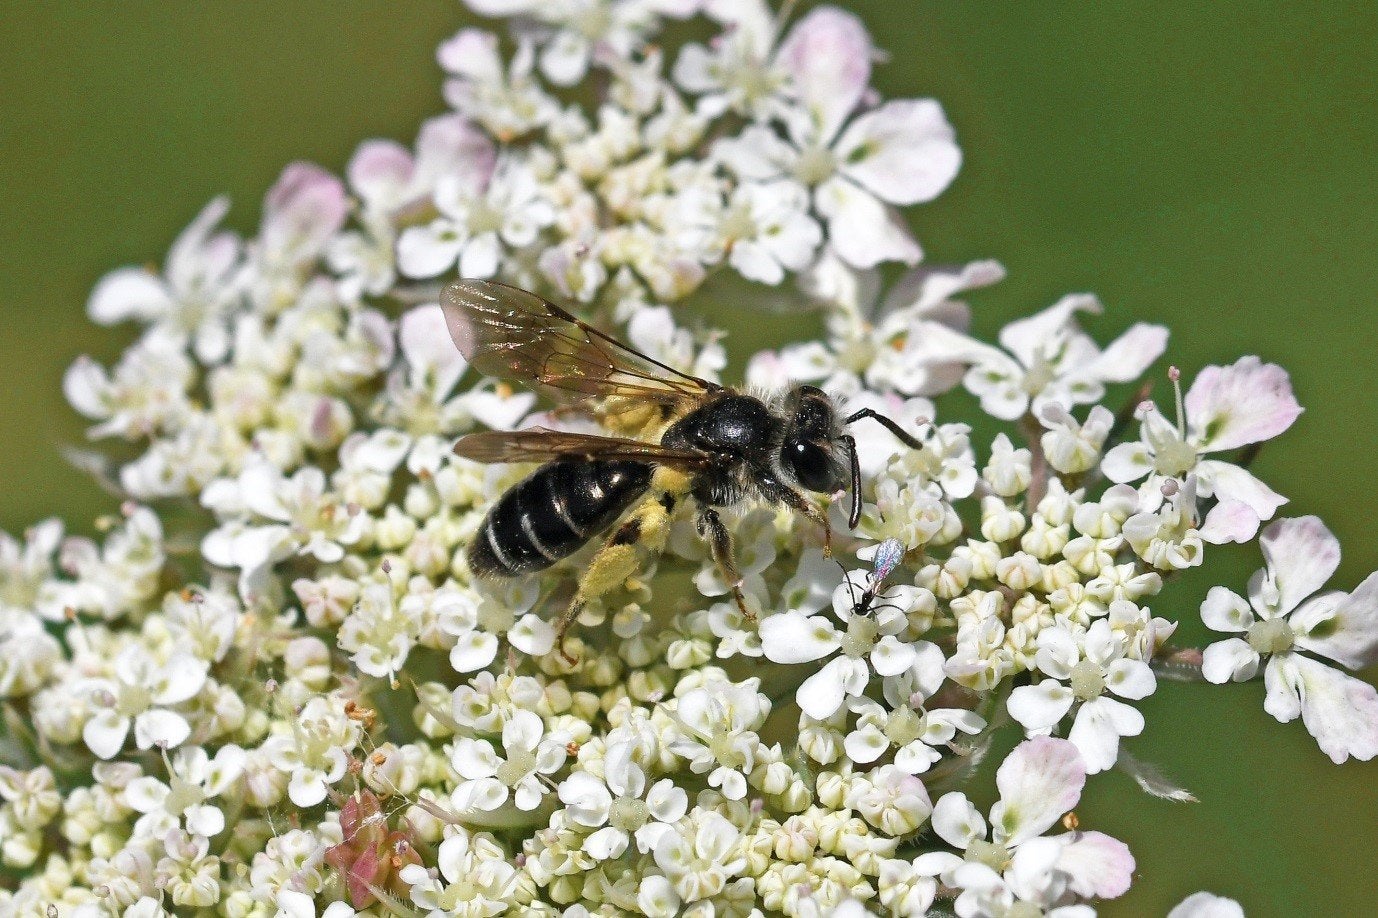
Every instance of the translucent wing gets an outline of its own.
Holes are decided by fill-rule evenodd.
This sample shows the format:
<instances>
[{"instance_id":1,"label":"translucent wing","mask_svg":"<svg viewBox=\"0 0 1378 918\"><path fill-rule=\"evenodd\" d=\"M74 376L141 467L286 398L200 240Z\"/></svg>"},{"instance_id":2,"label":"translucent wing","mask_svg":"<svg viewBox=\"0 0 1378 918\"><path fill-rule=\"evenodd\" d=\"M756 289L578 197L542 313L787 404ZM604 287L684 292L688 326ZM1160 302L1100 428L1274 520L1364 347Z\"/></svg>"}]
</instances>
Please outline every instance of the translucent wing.
<instances>
[{"instance_id":1,"label":"translucent wing","mask_svg":"<svg viewBox=\"0 0 1378 918\"><path fill-rule=\"evenodd\" d=\"M709 464L710 458L706 454L691 450L669 448L653 443L631 439L536 428L513 431L484 431L463 436L455 445L454 452L461 457L483 463L542 462L563 459L594 460L634 460L691 471L698 470Z\"/></svg>"},{"instance_id":2,"label":"translucent wing","mask_svg":"<svg viewBox=\"0 0 1378 918\"><path fill-rule=\"evenodd\" d=\"M483 374L516 381L561 401L578 401L598 396L646 399L683 408L697 404L705 395L722 389L718 385L681 372L652 359L592 327L536 294L495 282L460 280L446 287L440 299L451 337L470 365Z\"/></svg>"}]
</instances>

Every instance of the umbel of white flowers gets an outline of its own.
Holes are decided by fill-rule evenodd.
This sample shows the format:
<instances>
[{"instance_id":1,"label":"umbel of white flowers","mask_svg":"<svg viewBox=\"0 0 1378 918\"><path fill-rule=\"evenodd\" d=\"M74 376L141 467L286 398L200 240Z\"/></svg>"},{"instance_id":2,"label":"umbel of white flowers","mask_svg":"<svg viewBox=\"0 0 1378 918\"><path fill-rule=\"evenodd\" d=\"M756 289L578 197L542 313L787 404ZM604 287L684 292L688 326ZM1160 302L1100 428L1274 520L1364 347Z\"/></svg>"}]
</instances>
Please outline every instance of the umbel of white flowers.
<instances>
[{"instance_id":1,"label":"umbel of white flowers","mask_svg":"<svg viewBox=\"0 0 1378 918\"><path fill-rule=\"evenodd\" d=\"M883 100L868 84L878 51L857 16L826 5L793 20L755 0L468 0L474 12L506 20L506 36L467 27L439 48L450 112L423 123L414 145L364 141L341 179L311 164L291 164L267 196L260 232L247 240L219 227L229 204L213 200L174 243L160 271L122 267L99 281L87 307L97 323L138 322L143 333L111 367L78 359L64 387L101 451L72 453L124 498L100 542L65 535L56 519L0 541L0 687L12 727L0 748L0 913L145 918L196 911L248 918L372 915L922 915L1082 918L1147 871L1078 804L1088 778L1118 766L1160 796L1191 796L1120 749L1145 726L1137 705L1167 676L1246 681L1263 672L1268 712L1303 724L1335 762L1378 755L1378 693L1346 673L1378 658L1378 579L1327 592L1340 546L1316 517L1275 519L1286 499L1248 472L1249 456L1299 416L1286 372L1254 357L1204 369L1162 409L1133 390L1168 346L1164 327L1140 323L1103 347L1079 323L1101 307L1091 295L1072 295L980 342L968 334L963 292L1001 279L998 263L927 267L900 210L941 194L960 165L953 129L932 99ZM531 392L474 374L450 341L436 295L455 274L511 282L568 304L660 363L715 381L727 362L722 336L693 320L696 290L739 278L760 296L827 311L827 335L754 355L745 382L761 389L806 382L918 432L912 449L880 427L856 430L865 504L854 532L833 508L833 560L814 523L771 507L728 508L747 616L688 518L674 518L666 550L586 608L561 655L550 620L572 571L495 583L472 578L463 550L495 496L525 470L459 460L449 449L461 433L536 425L589 430L587 419L538 404ZM1176 571L1202 565L1215 544L1257 540L1265 567L1246 585L1216 585L1200 609L1206 626L1229 635L1201 651L1170 644L1182 599L1158 603ZM996 803L983 814L967 794L1007 714L1026 736L995 769ZM980 444L940 397L960 385L1007 430ZM663 42L662 22L693 16L717 28L706 44ZM1236 904L1201 892L1173 911L1175 918L1242 915ZM885 290L876 268L894 261L913 268Z\"/></svg>"}]
</instances>

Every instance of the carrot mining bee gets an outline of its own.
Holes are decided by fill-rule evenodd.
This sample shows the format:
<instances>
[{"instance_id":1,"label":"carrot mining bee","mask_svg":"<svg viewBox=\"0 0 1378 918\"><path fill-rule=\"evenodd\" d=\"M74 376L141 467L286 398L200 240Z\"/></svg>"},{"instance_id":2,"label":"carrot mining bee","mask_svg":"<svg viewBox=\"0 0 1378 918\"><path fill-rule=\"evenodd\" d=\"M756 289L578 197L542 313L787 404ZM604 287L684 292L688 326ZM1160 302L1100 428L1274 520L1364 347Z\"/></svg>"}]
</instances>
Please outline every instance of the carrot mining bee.
<instances>
[{"instance_id":1,"label":"carrot mining bee","mask_svg":"<svg viewBox=\"0 0 1378 918\"><path fill-rule=\"evenodd\" d=\"M453 449L459 456L479 462L542 462L541 467L496 499L467 549L468 566L479 576L511 577L539 571L570 555L623 519L590 562L559 628L561 636L587 602L626 581L639 567L634 547L662 550L673 510L686 500L695 506L696 524L743 612L747 614L729 532L717 509L752 500L791 507L823 526L826 552L831 541L826 515L803 492L831 493L851 489L850 527L860 519L860 471L855 442L843 427L865 417L881 423L912 449L922 445L890 419L866 408L843 418L832 399L818 387L801 384L776 397L762 398L675 370L596 329L534 293L494 282L460 280L444 288L441 303L452 339L473 368L486 375L519 382L559 402L583 407L614 435L605 436L540 428L472 433L461 438Z\"/></svg>"}]
</instances>

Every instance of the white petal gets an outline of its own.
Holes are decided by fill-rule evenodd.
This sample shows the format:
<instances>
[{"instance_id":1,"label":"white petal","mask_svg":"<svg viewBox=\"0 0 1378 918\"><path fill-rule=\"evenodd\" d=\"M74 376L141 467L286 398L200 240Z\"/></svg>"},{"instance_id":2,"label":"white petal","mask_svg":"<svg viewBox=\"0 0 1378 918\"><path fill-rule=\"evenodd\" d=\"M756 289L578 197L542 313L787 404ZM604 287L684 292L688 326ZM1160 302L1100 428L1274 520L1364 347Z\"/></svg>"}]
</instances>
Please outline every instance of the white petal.
<instances>
[{"instance_id":1,"label":"white petal","mask_svg":"<svg viewBox=\"0 0 1378 918\"><path fill-rule=\"evenodd\" d=\"M1293 394L1288 375L1280 366L1264 363L1256 356L1244 356L1229 367L1209 366L1201 370L1184 399L1189 431L1204 451L1224 451L1275 437L1290 427L1302 411Z\"/></svg>"},{"instance_id":2,"label":"white petal","mask_svg":"<svg viewBox=\"0 0 1378 918\"><path fill-rule=\"evenodd\" d=\"M1018 358L1024 367L1032 367L1048 347L1066 338L1068 327L1075 327L1075 315L1079 312L1101 313L1103 307L1095 296L1085 293L1066 295L1050 306L1036 314L1010 323L1003 327L998 336L998 340L1003 347Z\"/></svg>"},{"instance_id":3,"label":"white petal","mask_svg":"<svg viewBox=\"0 0 1378 918\"><path fill-rule=\"evenodd\" d=\"M1244 599L1229 589L1221 586L1213 586L1199 609L1204 625L1216 631L1231 633L1241 633L1247 631L1254 622L1254 614Z\"/></svg>"},{"instance_id":4,"label":"white petal","mask_svg":"<svg viewBox=\"0 0 1378 918\"><path fill-rule=\"evenodd\" d=\"M1226 640L1212 643L1203 650L1202 671L1203 677L1208 681L1215 684L1223 684L1229 681L1242 682L1252 678L1256 673L1260 658L1257 652L1245 641L1239 638L1231 638Z\"/></svg>"},{"instance_id":5,"label":"white petal","mask_svg":"<svg viewBox=\"0 0 1378 918\"><path fill-rule=\"evenodd\" d=\"M845 695L846 672L841 660L834 660L801 684L796 693L796 701L805 714L817 720L825 720L840 708Z\"/></svg>"},{"instance_id":6,"label":"white petal","mask_svg":"<svg viewBox=\"0 0 1378 918\"><path fill-rule=\"evenodd\" d=\"M108 709L97 712L83 727L83 739L92 752L102 759L110 759L120 751L129 732L130 718L122 717Z\"/></svg>"},{"instance_id":7,"label":"white petal","mask_svg":"<svg viewBox=\"0 0 1378 918\"><path fill-rule=\"evenodd\" d=\"M531 612L521 618L508 633L508 638L513 647L531 656L543 656L553 649L556 637L555 627L550 623Z\"/></svg>"},{"instance_id":8,"label":"white petal","mask_svg":"<svg viewBox=\"0 0 1378 918\"><path fill-rule=\"evenodd\" d=\"M618 857L627 849L629 840L625 831L609 826L596 831L585 840L583 848L588 854L598 860L605 860Z\"/></svg>"},{"instance_id":9,"label":"white petal","mask_svg":"<svg viewBox=\"0 0 1378 918\"><path fill-rule=\"evenodd\" d=\"M906 671L916 659L915 646L899 641L894 635L887 635L878 641L870 656L871 665L880 676L894 676Z\"/></svg>"},{"instance_id":10,"label":"white petal","mask_svg":"<svg viewBox=\"0 0 1378 918\"><path fill-rule=\"evenodd\" d=\"M92 292L88 302L88 313L93 321L102 324L111 324L128 319L151 321L167 314L173 308L173 302L163 280L145 269L130 267L115 270L102 277Z\"/></svg>"},{"instance_id":11,"label":"white petal","mask_svg":"<svg viewBox=\"0 0 1378 918\"><path fill-rule=\"evenodd\" d=\"M1074 699L1071 689L1054 679L1046 679L1036 685L1022 686L1014 689L1007 700L1007 709L1012 718L1030 731L1046 731L1058 723L1070 709Z\"/></svg>"},{"instance_id":12,"label":"white petal","mask_svg":"<svg viewBox=\"0 0 1378 918\"><path fill-rule=\"evenodd\" d=\"M1283 723L1289 722L1299 716L1302 710L1301 693L1301 683L1296 664L1299 654L1290 653L1271 656L1265 668L1265 692L1264 710Z\"/></svg>"},{"instance_id":13,"label":"white petal","mask_svg":"<svg viewBox=\"0 0 1378 918\"><path fill-rule=\"evenodd\" d=\"M1135 860L1123 842L1097 831L1068 834L1074 839L1065 844L1057 862L1057 869L1068 875L1072 890L1082 897L1115 898L1127 892L1131 883ZM1060 840L1070 837L1061 835Z\"/></svg>"},{"instance_id":14,"label":"white petal","mask_svg":"<svg viewBox=\"0 0 1378 918\"><path fill-rule=\"evenodd\" d=\"M961 792L949 792L939 799L934 806L931 818L931 825L936 834L955 848L966 850L972 841L985 838L987 830L986 823L972 803Z\"/></svg>"},{"instance_id":15,"label":"white petal","mask_svg":"<svg viewBox=\"0 0 1378 918\"><path fill-rule=\"evenodd\" d=\"M492 231L478 236L465 244L460 255L459 269L461 277L472 278L488 278L496 275L499 265L501 250L498 235Z\"/></svg>"},{"instance_id":16,"label":"white petal","mask_svg":"<svg viewBox=\"0 0 1378 918\"><path fill-rule=\"evenodd\" d=\"M441 219L426 225L409 227L402 232L397 244L397 255L399 270L408 277L432 277L438 275L454 264L463 246L463 239L452 222Z\"/></svg>"},{"instance_id":17,"label":"white petal","mask_svg":"<svg viewBox=\"0 0 1378 918\"><path fill-rule=\"evenodd\" d=\"M225 819L221 810L215 806L202 804L189 807L184 813L187 831L193 834L208 837L214 837L225 829Z\"/></svg>"},{"instance_id":18,"label":"white petal","mask_svg":"<svg viewBox=\"0 0 1378 918\"><path fill-rule=\"evenodd\" d=\"M1108 450L1101 461L1101 470L1109 481L1120 483L1135 481L1150 473L1153 469L1153 459L1143 442L1133 441L1120 444Z\"/></svg>"},{"instance_id":19,"label":"white petal","mask_svg":"<svg viewBox=\"0 0 1378 918\"><path fill-rule=\"evenodd\" d=\"M1138 378L1166 349L1169 331L1163 326L1137 323L1108 345L1085 372L1089 376L1104 382L1129 382Z\"/></svg>"},{"instance_id":20,"label":"white petal","mask_svg":"<svg viewBox=\"0 0 1378 918\"><path fill-rule=\"evenodd\" d=\"M447 395L466 369L466 362L451 340L447 330L445 315L438 304L430 304L407 311L400 319L398 336L401 350L415 378L427 379L437 392Z\"/></svg>"},{"instance_id":21,"label":"white petal","mask_svg":"<svg viewBox=\"0 0 1378 918\"><path fill-rule=\"evenodd\" d=\"M461 636L450 652L450 664L458 672L474 672L485 667L495 659L499 643L495 635L475 631Z\"/></svg>"},{"instance_id":22,"label":"white petal","mask_svg":"<svg viewBox=\"0 0 1378 918\"><path fill-rule=\"evenodd\" d=\"M1014 845L1044 833L1065 813L1075 807L1085 784L1087 770L1077 748L1070 741L1049 737L1036 737L1019 743L996 771L1000 800L990 813L994 829L1006 845Z\"/></svg>"},{"instance_id":23,"label":"white petal","mask_svg":"<svg viewBox=\"0 0 1378 918\"><path fill-rule=\"evenodd\" d=\"M135 720L134 730L136 745L141 749L148 749L156 745L173 748L185 741L190 734L190 726L182 716L173 712L161 709L152 709L138 716Z\"/></svg>"},{"instance_id":24,"label":"white petal","mask_svg":"<svg viewBox=\"0 0 1378 918\"><path fill-rule=\"evenodd\" d=\"M64 396L76 411L88 418L99 419L107 417L110 410L107 400L110 385L108 376L104 368L89 357L82 355L77 358L65 372L62 384Z\"/></svg>"},{"instance_id":25,"label":"white petal","mask_svg":"<svg viewBox=\"0 0 1378 918\"><path fill-rule=\"evenodd\" d=\"M1244 910L1236 901L1204 891L1190 895L1169 912L1167 918L1245 918Z\"/></svg>"},{"instance_id":26,"label":"white petal","mask_svg":"<svg viewBox=\"0 0 1378 918\"><path fill-rule=\"evenodd\" d=\"M842 161L840 171L883 200L897 205L910 205L931 200L939 195L955 178L961 162L961 152L955 141L955 133L937 102L931 99L890 101L856 118L847 128L838 143L837 154Z\"/></svg>"},{"instance_id":27,"label":"white petal","mask_svg":"<svg viewBox=\"0 0 1378 918\"><path fill-rule=\"evenodd\" d=\"M1338 765L1352 757L1366 762L1378 755L1378 691L1371 685L1312 659L1293 654L1294 673L1301 690L1301 714L1306 729L1315 737L1320 748Z\"/></svg>"},{"instance_id":28,"label":"white petal","mask_svg":"<svg viewBox=\"0 0 1378 918\"><path fill-rule=\"evenodd\" d=\"M1257 533L1262 521L1257 511L1246 503L1235 500L1223 500L1211 508L1199 530L1202 540L1211 544L1246 543L1252 540Z\"/></svg>"},{"instance_id":29,"label":"white petal","mask_svg":"<svg viewBox=\"0 0 1378 918\"><path fill-rule=\"evenodd\" d=\"M1237 501L1245 504L1255 511L1260 520L1269 520L1287 500L1244 469L1236 465L1216 460L1204 460L1197 463L1196 472L1204 488L1221 501Z\"/></svg>"},{"instance_id":30,"label":"white petal","mask_svg":"<svg viewBox=\"0 0 1378 918\"><path fill-rule=\"evenodd\" d=\"M1280 519L1266 528L1259 542L1278 598L1269 605L1278 613L1289 613L1307 597L1321 589L1338 568L1341 555L1339 542L1317 516ZM1251 582L1250 598L1258 604Z\"/></svg>"},{"instance_id":31,"label":"white petal","mask_svg":"<svg viewBox=\"0 0 1378 918\"><path fill-rule=\"evenodd\" d=\"M828 237L832 246L845 261L857 268L871 268L885 261L899 261L912 265L921 259L922 251L906 226L894 212L869 192L844 179L832 177L816 189L816 207L828 221Z\"/></svg>"},{"instance_id":32,"label":"white petal","mask_svg":"<svg viewBox=\"0 0 1378 918\"><path fill-rule=\"evenodd\" d=\"M1121 697L1135 700L1144 698L1152 694L1156 688L1156 679L1149 665L1142 661L1122 658L1111 663L1106 671L1106 685L1113 692Z\"/></svg>"},{"instance_id":33,"label":"white petal","mask_svg":"<svg viewBox=\"0 0 1378 918\"><path fill-rule=\"evenodd\" d=\"M1378 656L1378 572L1371 575L1350 594L1315 599L1306 603L1290 617L1289 622L1297 634L1297 646L1337 661L1352 669L1358 669L1371 665Z\"/></svg>"},{"instance_id":34,"label":"white petal","mask_svg":"<svg viewBox=\"0 0 1378 918\"><path fill-rule=\"evenodd\" d=\"M1107 697L1103 696L1084 703L1078 712L1068 737L1077 747L1085 761L1087 774L1099 773L1113 766L1117 758L1120 737L1139 735L1144 727L1143 716L1133 708Z\"/></svg>"},{"instance_id":35,"label":"white petal","mask_svg":"<svg viewBox=\"0 0 1378 918\"><path fill-rule=\"evenodd\" d=\"M822 616L806 616L799 612L791 611L766 617L760 622L759 627L763 651L766 658L775 663L800 663L818 660L837 650L840 645L840 636L836 628Z\"/></svg>"},{"instance_id":36,"label":"white petal","mask_svg":"<svg viewBox=\"0 0 1378 918\"><path fill-rule=\"evenodd\" d=\"M814 9L796 24L779 48L776 60L791 74L790 84L808 109L821 141L829 140L860 101L869 81L872 44L865 28L857 17L833 6Z\"/></svg>"},{"instance_id":37,"label":"white petal","mask_svg":"<svg viewBox=\"0 0 1378 918\"><path fill-rule=\"evenodd\" d=\"M858 764L868 764L875 761L889 750L889 739L875 726L869 725L848 734L844 741L844 748L849 759Z\"/></svg>"}]
</instances>

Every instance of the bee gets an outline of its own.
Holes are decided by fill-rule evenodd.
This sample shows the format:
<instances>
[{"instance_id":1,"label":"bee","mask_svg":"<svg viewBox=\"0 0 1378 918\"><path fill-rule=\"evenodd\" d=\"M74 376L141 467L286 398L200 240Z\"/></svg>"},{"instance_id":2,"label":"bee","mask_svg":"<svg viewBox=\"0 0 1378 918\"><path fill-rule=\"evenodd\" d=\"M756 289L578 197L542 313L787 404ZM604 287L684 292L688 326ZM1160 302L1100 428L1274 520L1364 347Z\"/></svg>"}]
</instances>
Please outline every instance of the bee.
<instances>
[{"instance_id":1,"label":"bee","mask_svg":"<svg viewBox=\"0 0 1378 918\"><path fill-rule=\"evenodd\" d=\"M872 560L873 568L868 577L865 586L858 595L855 591L856 586L851 578L844 576L853 604L853 616L867 616L870 612L883 608L894 608L887 605L873 606L876 597L883 588L888 577L903 559L906 550L902 542L894 538L887 538L876 546L876 550Z\"/></svg>"},{"instance_id":2,"label":"bee","mask_svg":"<svg viewBox=\"0 0 1378 918\"><path fill-rule=\"evenodd\" d=\"M912 449L923 445L891 419L865 408L843 418L833 400L817 386L797 385L785 393L763 398L678 371L605 334L536 294L495 282L460 280L445 287L440 301L453 342L473 368L483 374L523 384L557 402L585 409L614 435L599 435L539 428L471 433L453 447L458 456L484 463L541 462L540 468L502 494L488 511L466 551L469 567L479 577L512 577L542 571L612 529L583 572L577 590L557 629L561 638L589 601L623 584L638 572L637 545L654 552L663 551L672 514L681 503L692 503L698 528L742 612L749 617L732 551L732 537L718 510L751 500L792 508L822 526L825 552L830 554L831 535L826 516L804 492L828 494L851 489L850 528L859 523L861 475L854 438L843 428L865 417L878 421Z\"/></svg>"}]
</instances>

